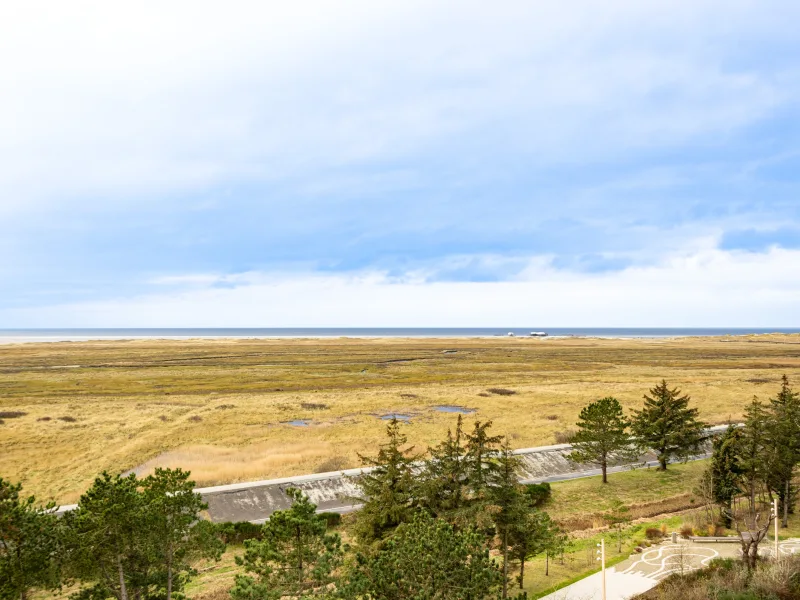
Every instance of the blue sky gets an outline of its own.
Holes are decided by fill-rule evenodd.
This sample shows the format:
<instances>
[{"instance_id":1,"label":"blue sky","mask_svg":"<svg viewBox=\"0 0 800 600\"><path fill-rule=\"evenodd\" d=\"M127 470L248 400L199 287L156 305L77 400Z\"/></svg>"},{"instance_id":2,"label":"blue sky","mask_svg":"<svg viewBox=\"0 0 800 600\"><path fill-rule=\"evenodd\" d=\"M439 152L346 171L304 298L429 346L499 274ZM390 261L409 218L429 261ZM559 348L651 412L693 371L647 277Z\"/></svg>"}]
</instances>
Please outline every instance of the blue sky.
<instances>
[{"instance_id":1,"label":"blue sky","mask_svg":"<svg viewBox=\"0 0 800 600\"><path fill-rule=\"evenodd\" d=\"M1 42L0 124L0 327L117 326L477 326L540 324L554 326L800 326L800 38L796 34L800 5L792 2L582 2L568 3L376 2L142 2L124 7L107 3L20 3L5 12Z\"/></svg>"}]
</instances>

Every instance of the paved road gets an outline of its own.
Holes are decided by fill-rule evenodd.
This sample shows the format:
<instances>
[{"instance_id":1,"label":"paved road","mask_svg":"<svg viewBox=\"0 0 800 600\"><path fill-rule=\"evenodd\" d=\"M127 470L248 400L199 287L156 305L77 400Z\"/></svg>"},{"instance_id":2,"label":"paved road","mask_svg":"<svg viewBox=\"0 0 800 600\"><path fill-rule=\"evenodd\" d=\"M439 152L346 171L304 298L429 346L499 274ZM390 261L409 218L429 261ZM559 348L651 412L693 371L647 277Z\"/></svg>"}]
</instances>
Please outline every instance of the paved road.
<instances>
[{"instance_id":1,"label":"paved road","mask_svg":"<svg viewBox=\"0 0 800 600\"><path fill-rule=\"evenodd\" d=\"M607 600L625 600L650 589L672 573L686 572L704 567L713 559L719 557L732 557L737 558L741 555L739 543L696 543L682 540L675 544L668 541L653 547L640 554L633 555L628 559L606 570L606 582ZM602 575L596 573L558 591L544 597L540 600L600 600ZM800 553L800 539L791 539L779 544L780 553L787 555ZM762 549L767 550L773 546L769 543L762 543Z\"/></svg>"}]
</instances>

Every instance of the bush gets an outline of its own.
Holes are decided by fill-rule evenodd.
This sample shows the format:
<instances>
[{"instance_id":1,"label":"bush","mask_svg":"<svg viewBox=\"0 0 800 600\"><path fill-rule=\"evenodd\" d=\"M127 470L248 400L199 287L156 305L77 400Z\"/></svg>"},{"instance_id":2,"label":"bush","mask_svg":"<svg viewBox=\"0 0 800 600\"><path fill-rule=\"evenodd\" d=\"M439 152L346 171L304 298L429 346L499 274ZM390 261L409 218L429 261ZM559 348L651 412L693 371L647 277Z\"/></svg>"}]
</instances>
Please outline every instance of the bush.
<instances>
[{"instance_id":1,"label":"bush","mask_svg":"<svg viewBox=\"0 0 800 600\"><path fill-rule=\"evenodd\" d=\"M303 402L299 405L304 409L309 410L325 410L329 408L328 404L321 403Z\"/></svg>"},{"instance_id":2,"label":"bush","mask_svg":"<svg viewBox=\"0 0 800 600\"><path fill-rule=\"evenodd\" d=\"M517 391L503 388L488 388L487 391L492 394L506 396L516 395Z\"/></svg>"},{"instance_id":3,"label":"bush","mask_svg":"<svg viewBox=\"0 0 800 600\"><path fill-rule=\"evenodd\" d=\"M645 530L645 535L648 540L660 540L663 536L661 529L659 528L650 527Z\"/></svg>"},{"instance_id":4,"label":"bush","mask_svg":"<svg viewBox=\"0 0 800 600\"><path fill-rule=\"evenodd\" d=\"M338 527L341 523L342 519L341 514L332 512L324 512L322 513L318 513L318 515L326 520L327 525L328 529Z\"/></svg>"},{"instance_id":5,"label":"bush","mask_svg":"<svg viewBox=\"0 0 800 600\"><path fill-rule=\"evenodd\" d=\"M47 416L45 416L37 419L37 421L47 422L52 420L51 417Z\"/></svg>"},{"instance_id":6,"label":"bush","mask_svg":"<svg viewBox=\"0 0 800 600\"><path fill-rule=\"evenodd\" d=\"M18 418L27 415L27 412L17 411L0 411L0 419L9 419Z\"/></svg>"},{"instance_id":7,"label":"bush","mask_svg":"<svg viewBox=\"0 0 800 600\"><path fill-rule=\"evenodd\" d=\"M524 486L526 495L531 506L535 507L539 507L548 502L551 496L552 492L550 484L546 482L538 484L528 484Z\"/></svg>"},{"instance_id":8,"label":"bush","mask_svg":"<svg viewBox=\"0 0 800 600\"><path fill-rule=\"evenodd\" d=\"M688 524L685 524L681 526L680 531L681 536L685 539L688 539L693 536L693 530L692 526Z\"/></svg>"},{"instance_id":9,"label":"bush","mask_svg":"<svg viewBox=\"0 0 800 600\"><path fill-rule=\"evenodd\" d=\"M192 415L194 416L189 417L189 421L194 422L201 422L202 420L202 418L201 417L197 415Z\"/></svg>"},{"instance_id":10,"label":"bush","mask_svg":"<svg viewBox=\"0 0 800 600\"><path fill-rule=\"evenodd\" d=\"M70 416L61 416L63 417L58 417L58 419L64 422L73 423L77 421L78 420L74 417Z\"/></svg>"},{"instance_id":11,"label":"bush","mask_svg":"<svg viewBox=\"0 0 800 600\"><path fill-rule=\"evenodd\" d=\"M262 540L263 534L263 526L247 522L223 522L216 525L217 532L221 540L225 543L231 545L239 545L243 544L245 540L252 539Z\"/></svg>"}]
</instances>

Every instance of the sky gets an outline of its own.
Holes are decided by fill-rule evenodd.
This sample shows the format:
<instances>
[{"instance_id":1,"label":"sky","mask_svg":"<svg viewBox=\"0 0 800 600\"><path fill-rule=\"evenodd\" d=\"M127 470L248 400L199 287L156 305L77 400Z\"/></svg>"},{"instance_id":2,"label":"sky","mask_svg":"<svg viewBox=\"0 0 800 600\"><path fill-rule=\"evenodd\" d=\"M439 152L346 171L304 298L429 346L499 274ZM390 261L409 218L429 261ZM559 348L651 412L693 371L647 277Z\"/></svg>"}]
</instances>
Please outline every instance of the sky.
<instances>
[{"instance_id":1,"label":"sky","mask_svg":"<svg viewBox=\"0 0 800 600\"><path fill-rule=\"evenodd\" d=\"M4 2L0 20L0 328L61 327L440 327L540 326L653 327L800 327L800 3L789 1L516 1L235 1L42 2Z\"/></svg>"}]
</instances>

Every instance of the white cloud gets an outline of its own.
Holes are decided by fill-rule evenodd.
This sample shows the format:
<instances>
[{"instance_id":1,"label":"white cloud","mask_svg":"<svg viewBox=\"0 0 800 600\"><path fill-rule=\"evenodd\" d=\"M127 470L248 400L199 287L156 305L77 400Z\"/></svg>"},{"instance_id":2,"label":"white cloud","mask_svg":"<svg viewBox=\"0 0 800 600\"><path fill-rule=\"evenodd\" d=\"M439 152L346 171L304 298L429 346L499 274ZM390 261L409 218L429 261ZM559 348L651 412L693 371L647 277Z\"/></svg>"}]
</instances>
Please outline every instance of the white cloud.
<instances>
[{"instance_id":1,"label":"white cloud","mask_svg":"<svg viewBox=\"0 0 800 600\"><path fill-rule=\"evenodd\" d=\"M318 169L439 153L455 146L478 161L484 147L524 153L535 166L585 159L604 159L653 145L676 143L702 135L726 135L794 97L798 78L790 71L778 83L767 73L730 71L725 61L741 34L779 39L791 32L793 7L784 5L778 20L766 3L705 1L681 5L670 2L583 2L555 5L519 1L488 7L484 2L325 2L139 2L127 4L77 1L13 2L3 8L0 42L0 193L0 211L29 211L44 202L85 206L88 195L102 198L102 205L163 200L164 194L197 190L231 181L273 180L300 175L313 180Z\"/></svg>"},{"instance_id":2,"label":"white cloud","mask_svg":"<svg viewBox=\"0 0 800 600\"><path fill-rule=\"evenodd\" d=\"M343 275L246 273L238 276L235 288L214 287L215 277L191 275L183 280L190 284L185 290L109 301L26 309L10 309L0 312L0 324L16 327L329 327L564 326L669 326L728 327L733 326L800 327L797 307L800 302L800 251L774 248L763 254L722 251L711 249L673 256L658 265L592 275L556 271L538 256L533 258L523 280L495 283L403 281L375 272Z\"/></svg>"}]
</instances>

